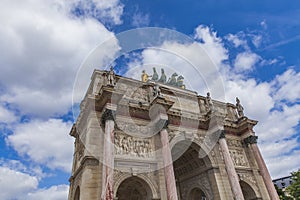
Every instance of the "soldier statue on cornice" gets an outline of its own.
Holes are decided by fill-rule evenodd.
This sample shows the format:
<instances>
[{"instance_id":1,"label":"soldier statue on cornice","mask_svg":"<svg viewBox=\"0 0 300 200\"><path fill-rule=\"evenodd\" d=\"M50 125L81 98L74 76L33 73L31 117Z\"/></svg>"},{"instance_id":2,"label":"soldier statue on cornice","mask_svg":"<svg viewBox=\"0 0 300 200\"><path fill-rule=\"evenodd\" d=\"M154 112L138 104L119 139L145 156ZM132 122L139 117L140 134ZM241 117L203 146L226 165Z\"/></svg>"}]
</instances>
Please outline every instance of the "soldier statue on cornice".
<instances>
[{"instance_id":1,"label":"soldier statue on cornice","mask_svg":"<svg viewBox=\"0 0 300 200\"><path fill-rule=\"evenodd\" d=\"M243 107L240 103L240 101L238 97L236 97L236 107L238 115L240 118L244 117L244 111L243 113L244 108Z\"/></svg>"},{"instance_id":2,"label":"soldier statue on cornice","mask_svg":"<svg viewBox=\"0 0 300 200\"><path fill-rule=\"evenodd\" d=\"M107 80L108 81L107 85L111 86L115 86L116 82L115 77L115 73L112 66L111 65L110 69L109 73L108 71Z\"/></svg>"}]
</instances>

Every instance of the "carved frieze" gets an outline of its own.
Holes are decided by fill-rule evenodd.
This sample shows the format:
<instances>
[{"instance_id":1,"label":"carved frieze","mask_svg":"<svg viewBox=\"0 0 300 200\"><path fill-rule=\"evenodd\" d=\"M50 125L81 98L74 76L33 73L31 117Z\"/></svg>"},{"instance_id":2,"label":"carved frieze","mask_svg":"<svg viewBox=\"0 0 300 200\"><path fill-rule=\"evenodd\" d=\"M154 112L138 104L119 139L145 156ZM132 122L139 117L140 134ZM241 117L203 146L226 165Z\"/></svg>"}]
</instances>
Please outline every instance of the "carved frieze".
<instances>
[{"instance_id":1,"label":"carved frieze","mask_svg":"<svg viewBox=\"0 0 300 200\"><path fill-rule=\"evenodd\" d=\"M125 91L124 97L130 99L142 102L149 102L149 93L146 89L139 87L137 87L125 84L126 83L118 83L116 87L118 90Z\"/></svg>"},{"instance_id":2,"label":"carved frieze","mask_svg":"<svg viewBox=\"0 0 300 200\"><path fill-rule=\"evenodd\" d=\"M248 162L246 156L243 150L244 149L230 149L229 152L235 166L249 167Z\"/></svg>"},{"instance_id":3,"label":"carved frieze","mask_svg":"<svg viewBox=\"0 0 300 200\"><path fill-rule=\"evenodd\" d=\"M139 138L123 134L117 133L119 134L115 134L115 141L114 139L115 145L115 151L116 155L122 155L136 157L153 157L154 153L154 149L153 144L151 139L147 138Z\"/></svg>"},{"instance_id":4,"label":"carved frieze","mask_svg":"<svg viewBox=\"0 0 300 200\"><path fill-rule=\"evenodd\" d=\"M234 139L227 139L226 141L229 147L233 147L242 148L243 146L242 147L242 142L240 140Z\"/></svg>"}]
</instances>

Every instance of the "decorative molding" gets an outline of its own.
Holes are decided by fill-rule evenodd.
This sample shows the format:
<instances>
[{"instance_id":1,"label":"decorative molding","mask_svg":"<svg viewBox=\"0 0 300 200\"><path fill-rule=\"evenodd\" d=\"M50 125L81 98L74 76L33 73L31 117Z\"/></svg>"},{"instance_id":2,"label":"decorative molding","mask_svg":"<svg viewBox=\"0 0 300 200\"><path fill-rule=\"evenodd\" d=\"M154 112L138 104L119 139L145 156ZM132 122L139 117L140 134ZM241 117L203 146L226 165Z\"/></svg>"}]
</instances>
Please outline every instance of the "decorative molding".
<instances>
[{"instance_id":1,"label":"decorative molding","mask_svg":"<svg viewBox=\"0 0 300 200\"><path fill-rule=\"evenodd\" d=\"M249 146L247 145L252 144L253 144L257 143L258 136L250 135L250 136L246 138L243 140L245 145Z\"/></svg>"}]
</instances>

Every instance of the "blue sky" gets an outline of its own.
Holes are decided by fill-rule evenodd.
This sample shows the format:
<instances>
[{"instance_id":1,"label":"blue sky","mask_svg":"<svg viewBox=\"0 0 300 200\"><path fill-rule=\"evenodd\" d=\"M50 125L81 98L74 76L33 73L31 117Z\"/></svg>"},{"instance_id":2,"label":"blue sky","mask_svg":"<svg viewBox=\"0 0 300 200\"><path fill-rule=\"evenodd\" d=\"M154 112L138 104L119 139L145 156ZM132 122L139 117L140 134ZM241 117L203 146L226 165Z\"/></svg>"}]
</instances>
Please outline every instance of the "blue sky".
<instances>
[{"instance_id":1,"label":"blue sky","mask_svg":"<svg viewBox=\"0 0 300 200\"><path fill-rule=\"evenodd\" d=\"M300 169L300 127L299 123L300 113L300 3L296 1L268 1L206 0L202 1L190 0L185 1L157 0L126 1L118 0L57 0L49 1L27 0L21 1L5 0L0 2L0 52L0 177L1 199L7 200L12 199L66 199L73 151L73 140L68 134L73 123L72 112L72 104L78 105L87 85L78 88L79 95L72 93L77 71L88 82L93 67L103 69L107 66L105 58L113 59L115 54L119 51L118 35L130 29L145 27L160 27L177 31L191 38L196 43L192 44L164 41L157 46L162 49L180 54L200 66L207 64L197 58L205 51L214 63L213 69L222 78L226 101L233 103L237 95L240 99L246 115L260 121L254 130L259 137L259 145L273 178L289 175L290 171ZM115 59L116 69L120 74L139 79L142 68L151 73L148 63L159 63L185 75L189 88L204 96L209 89L214 99L219 97L220 89L207 81L209 87L205 89L195 81L191 69L179 60L158 49L140 49L125 55L125 59ZM96 59L98 63L87 69L82 69L82 63L98 45L106 49L104 54ZM111 38L116 42L103 47L103 42ZM206 68L199 68L204 75L210 68L209 64ZM198 47L205 50L199 52Z\"/></svg>"}]
</instances>

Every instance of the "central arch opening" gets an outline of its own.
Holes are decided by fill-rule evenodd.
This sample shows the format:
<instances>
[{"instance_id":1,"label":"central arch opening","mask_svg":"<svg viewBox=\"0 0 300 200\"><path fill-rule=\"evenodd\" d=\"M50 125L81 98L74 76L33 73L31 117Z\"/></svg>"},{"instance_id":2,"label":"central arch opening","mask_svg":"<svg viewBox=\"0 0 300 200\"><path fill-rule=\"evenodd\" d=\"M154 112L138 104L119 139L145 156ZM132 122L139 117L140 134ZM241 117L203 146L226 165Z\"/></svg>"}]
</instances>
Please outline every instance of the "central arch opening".
<instances>
[{"instance_id":1,"label":"central arch opening","mask_svg":"<svg viewBox=\"0 0 300 200\"><path fill-rule=\"evenodd\" d=\"M187 199L192 200L206 200L206 196L204 192L199 188L196 188L192 189L189 195L189 198Z\"/></svg>"},{"instance_id":2,"label":"central arch opening","mask_svg":"<svg viewBox=\"0 0 300 200\"><path fill-rule=\"evenodd\" d=\"M118 200L151 200L152 198L152 194L151 189L147 183L142 179L134 176L126 179L121 183L117 191L117 194Z\"/></svg>"},{"instance_id":3,"label":"central arch opening","mask_svg":"<svg viewBox=\"0 0 300 200\"><path fill-rule=\"evenodd\" d=\"M179 200L192 200L196 199L199 200L206 200L207 196L204 191L199 188L205 188L209 187L208 174L207 172L210 167L211 163L208 157L200 158L199 157L200 146L193 142L184 140L176 143L172 149L173 164L177 191Z\"/></svg>"}]
</instances>

